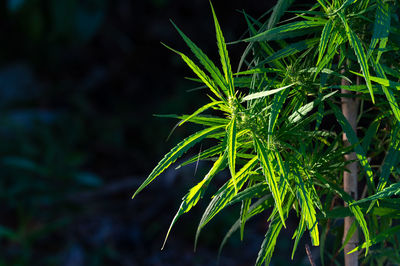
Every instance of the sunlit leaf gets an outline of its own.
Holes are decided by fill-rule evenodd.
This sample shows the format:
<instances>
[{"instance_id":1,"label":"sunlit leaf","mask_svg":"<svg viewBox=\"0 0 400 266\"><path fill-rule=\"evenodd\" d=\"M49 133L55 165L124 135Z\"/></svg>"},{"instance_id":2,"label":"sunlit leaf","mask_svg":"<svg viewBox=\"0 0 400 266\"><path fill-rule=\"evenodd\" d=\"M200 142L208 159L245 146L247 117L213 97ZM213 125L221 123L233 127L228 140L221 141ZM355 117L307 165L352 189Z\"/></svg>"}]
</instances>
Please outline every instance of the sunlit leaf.
<instances>
[{"instance_id":1,"label":"sunlit leaf","mask_svg":"<svg viewBox=\"0 0 400 266\"><path fill-rule=\"evenodd\" d=\"M248 95L242 99L244 100L242 101L247 101L256 99L269 96L279 92L290 87L294 85L295 84L290 84L288 85L280 88L264 91L255 93Z\"/></svg>"},{"instance_id":2,"label":"sunlit leaf","mask_svg":"<svg viewBox=\"0 0 400 266\"><path fill-rule=\"evenodd\" d=\"M269 186L275 201L276 205L277 208L282 221L282 224L285 225L285 220L283 215L282 206L282 201L281 194L279 190L278 180L275 174L274 168L270 159L269 152L268 150L262 142L256 137L254 137L254 141L258 156L262 167L264 171L264 175Z\"/></svg>"},{"instance_id":3,"label":"sunlit leaf","mask_svg":"<svg viewBox=\"0 0 400 266\"><path fill-rule=\"evenodd\" d=\"M149 184L159 175L171 164L174 162L184 153L190 148L202 140L206 137L221 130L225 126L214 126L216 127L211 127L198 132L185 139L174 147L158 164L143 183L136 191L132 197L133 198Z\"/></svg>"},{"instance_id":4,"label":"sunlit leaf","mask_svg":"<svg viewBox=\"0 0 400 266\"><path fill-rule=\"evenodd\" d=\"M193 206L195 206L198 202L203 196L209 184L212 179L221 169L221 168L225 167L226 161L226 155L225 152L223 156L222 154L214 164L208 173L201 182L196 185L190 189L189 193L185 195L180 206L178 211L172 221L165 238L162 248L163 249L165 245L168 238L170 232L172 228L181 215L191 210Z\"/></svg>"},{"instance_id":5,"label":"sunlit leaf","mask_svg":"<svg viewBox=\"0 0 400 266\"><path fill-rule=\"evenodd\" d=\"M231 177L234 185L235 191L236 194L238 191L235 169L236 161L237 138L236 129L236 119L237 118L233 117L227 128L227 136L228 156L229 168L231 173Z\"/></svg>"},{"instance_id":6,"label":"sunlit leaf","mask_svg":"<svg viewBox=\"0 0 400 266\"><path fill-rule=\"evenodd\" d=\"M323 27L326 21L322 20L310 21L300 21L287 24L274 28L268 30L246 39L243 41L250 42L257 42L275 40L279 40L283 39L296 37L308 34L317 30L321 27Z\"/></svg>"},{"instance_id":7,"label":"sunlit leaf","mask_svg":"<svg viewBox=\"0 0 400 266\"><path fill-rule=\"evenodd\" d=\"M225 76L226 84L227 82L229 88L228 92L230 97L234 97L234 86L232 73L229 56L228 53L226 46L225 40L224 38L218 21L213 7L211 3L210 1L210 3L213 15L216 33L218 47L223 70Z\"/></svg>"}]
</instances>

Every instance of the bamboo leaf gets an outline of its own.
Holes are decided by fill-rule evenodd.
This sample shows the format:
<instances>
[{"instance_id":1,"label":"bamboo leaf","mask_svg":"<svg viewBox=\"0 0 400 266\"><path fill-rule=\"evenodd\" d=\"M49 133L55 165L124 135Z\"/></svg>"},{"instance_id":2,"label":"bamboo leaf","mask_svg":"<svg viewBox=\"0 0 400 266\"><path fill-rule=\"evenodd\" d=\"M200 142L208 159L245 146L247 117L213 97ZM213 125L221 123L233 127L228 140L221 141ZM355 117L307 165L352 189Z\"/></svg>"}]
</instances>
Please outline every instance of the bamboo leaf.
<instances>
[{"instance_id":1,"label":"bamboo leaf","mask_svg":"<svg viewBox=\"0 0 400 266\"><path fill-rule=\"evenodd\" d=\"M223 126L214 126L216 127L211 127L198 132L185 139L174 147L158 164L143 183L136 191L132 197L132 199L149 184L167 168L171 164L177 160L180 156L197 143L208 136L219 131L225 127Z\"/></svg>"},{"instance_id":2,"label":"bamboo leaf","mask_svg":"<svg viewBox=\"0 0 400 266\"><path fill-rule=\"evenodd\" d=\"M214 164L202 181L197 184L197 185L190 189L189 193L184 196L181 204L178 211L172 221L169 228L164 241L163 245L161 249L163 249L165 245L171 230L174 225L181 215L190 211L198 202L203 196L210 182L215 175L225 167L226 161L226 155L225 153L219 157L219 158Z\"/></svg>"},{"instance_id":3,"label":"bamboo leaf","mask_svg":"<svg viewBox=\"0 0 400 266\"><path fill-rule=\"evenodd\" d=\"M356 56L365 80L368 88L369 89L372 101L375 102L373 92L370 76L368 64L366 55L361 41L348 25L346 19L342 16L340 16L345 26L347 36Z\"/></svg>"},{"instance_id":4,"label":"bamboo leaf","mask_svg":"<svg viewBox=\"0 0 400 266\"><path fill-rule=\"evenodd\" d=\"M271 29L277 24L284 13L290 6L294 1L295 0L278 0L274 7L273 11L268 21L267 28L267 29Z\"/></svg>"},{"instance_id":5,"label":"bamboo leaf","mask_svg":"<svg viewBox=\"0 0 400 266\"><path fill-rule=\"evenodd\" d=\"M236 148L237 144L236 125L236 119L234 116L228 126L227 135L228 145L228 156L229 168L231 173L231 177L234 185L235 190L235 194L237 194L238 190L236 178L235 168L236 162Z\"/></svg>"},{"instance_id":6,"label":"bamboo leaf","mask_svg":"<svg viewBox=\"0 0 400 266\"><path fill-rule=\"evenodd\" d=\"M207 126L211 126L226 125L228 124L230 120L223 118L212 116L206 115L208 116L203 115L205 116L195 116L189 119L188 121L193 123L202 125ZM184 120L190 115L181 115L169 114L165 114L163 115L154 115L157 117L170 118L174 118Z\"/></svg>"},{"instance_id":7,"label":"bamboo leaf","mask_svg":"<svg viewBox=\"0 0 400 266\"><path fill-rule=\"evenodd\" d=\"M185 62L192 70L202 81L210 90L212 92L219 98L223 101L223 97L220 94L218 89L215 84L213 80L202 71L194 62L185 55L182 53L162 43L165 47L176 53L181 56L181 57Z\"/></svg>"},{"instance_id":8,"label":"bamboo leaf","mask_svg":"<svg viewBox=\"0 0 400 266\"><path fill-rule=\"evenodd\" d=\"M334 22L331 18L330 20L328 20L323 29L320 40L319 45L319 52L318 59L316 65L318 65L322 58L328 45L328 42L331 35L331 33L334 28Z\"/></svg>"},{"instance_id":9,"label":"bamboo leaf","mask_svg":"<svg viewBox=\"0 0 400 266\"><path fill-rule=\"evenodd\" d=\"M316 106L317 106L326 99L338 92L336 91L334 91L330 93L318 98L315 100L309 103L308 103L301 107L289 116L288 119L287 118L289 124L295 123L304 117Z\"/></svg>"},{"instance_id":10,"label":"bamboo leaf","mask_svg":"<svg viewBox=\"0 0 400 266\"><path fill-rule=\"evenodd\" d=\"M216 194L212 199L208 206L203 214L198 226L195 239L195 247L196 249L198 238L202 228L217 214L226 206L235 195L235 191L233 181L231 178ZM236 174L235 180L236 179L238 191L244 185L248 177L248 174L257 163L258 157L254 156L251 160L246 163Z\"/></svg>"},{"instance_id":11,"label":"bamboo leaf","mask_svg":"<svg viewBox=\"0 0 400 266\"><path fill-rule=\"evenodd\" d=\"M279 92L290 87L294 85L294 83L283 87L271 90L263 91L264 92L259 92L248 95L245 97L244 97L242 101L247 101L256 99L269 96Z\"/></svg>"},{"instance_id":12,"label":"bamboo leaf","mask_svg":"<svg viewBox=\"0 0 400 266\"><path fill-rule=\"evenodd\" d=\"M276 243L277 238L282 228L283 224L282 220L275 216L270 223L269 228L266 234L257 257L256 266L261 266L264 261L267 266L268 264L269 266Z\"/></svg>"},{"instance_id":13,"label":"bamboo leaf","mask_svg":"<svg viewBox=\"0 0 400 266\"><path fill-rule=\"evenodd\" d=\"M366 156L366 154L359 141L356 135L351 126L338 107L331 103L329 103L338 121L346 135L348 140L349 140L350 144L354 146L354 150L360 163L362 166L367 176L368 186L369 184L370 189L375 190L374 186L372 169L370 165Z\"/></svg>"},{"instance_id":14,"label":"bamboo leaf","mask_svg":"<svg viewBox=\"0 0 400 266\"><path fill-rule=\"evenodd\" d=\"M194 117L208 109L216 105L222 104L224 102L222 101L216 101L207 104L201 107L192 114L179 123L179 127L180 126L191 119L193 117Z\"/></svg>"},{"instance_id":15,"label":"bamboo leaf","mask_svg":"<svg viewBox=\"0 0 400 266\"><path fill-rule=\"evenodd\" d=\"M255 216L256 215L263 212L264 211L269 208L273 201L273 200L270 194L268 194L258 200L253 204L250 207L247 214L247 218L248 220ZM232 235L235 232L239 229L241 222L239 218L232 226L228 231L220 245L218 255L219 257L227 241Z\"/></svg>"},{"instance_id":16,"label":"bamboo leaf","mask_svg":"<svg viewBox=\"0 0 400 266\"><path fill-rule=\"evenodd\" d=\"M293 260L294 255L297 248L299 242L301 238L304 233L306 228L305 217L303 216L301 216L299 225L294 234L293 239L295 236L295 242L292 251L291 259Z\"/></svg>"},{"instance_id":17,"label":"bamboo leaf","mask_svg":"<svg viewBox=\"0 0 400 266\"><path fill-rule=\"evenodd\" d=\"M289 89L287 88L277 93L274 97L271 109L271 112L268 125L268 146L270 142L272 134L273 134L278 117L284 103L289 93Z\"/></svg>"},{"instance_id":18,"label":"bamboo leaf","mask_svg":"<svg viewBox=\"0 0 400 266\"><path fill-rule=\"evenodd\" d=\"M215 65L200 48L189 39L171 20L171 22L182 38L192 51L193 53L204 67L210 74L213 79L227 95L227 84L223 76L220 71Z\"/></svg>"},{"instance_id":19,"label":"bamboo leaf","mask_svg":"<svg viewBox=\"0 0 400 266\"><path fill-rule=\"evenodd\" d=\"M370 57L377 45L379 41L380 42L386 46L386 43L388 39L389 31L390 27L391 17L389 6L386 2L385 4L382 0L377 0L377 5L375 18L372 37L370 45L368 51L368 58ZM376 62L380 61L379 60L380 54L377 58ZM378 52L381 53L383 52Z\"/></svg>"},{"instance_id":20,"label":"bamboo leaf","mask_svg":"<svg viewBox=\"0 0 400 266\"><path fill-rule=\"evenodd\" d=\"M290 23L277 27L267 30L249 38L248 38L243 41L250 42L258 42L275 40L279 40L296 37L308 34L319 29L319 28L324 26L326 20L319 20L311 21L306 20Z\"/></svg>"},{"instance_id":21,"label":"bamboo leaf","mask_svg":"<svg viewBox=\"0 0 400 266\"><path fill-rule=\"evenodd\" d=\"M400 157L400 122L398 122L392 133L392 139L390 144L389 149L385 157L382 168L381 175L379 179L378 188L377 190L380 191L386 186L387 181L389 177L392 172L394 166L398 163L399 163Z\"/></svg>"},{"instance_id":22,"label":"bamboo leaf","mask_svg":"<svg viewBox=\"0 0 400 266\"><path fill-rule=\"evenodd\" d=\"M282 49L277 51L267 58L259 63L259 65L261 65L269 63L295 54L304 50L312 47L317 44L318 40L318 38L311 38L313 39L308 39L291 44L287 45L286 47Z\"/></svg>"},{"instance_id":23,"label":"bamboo leaf","mask_svg":"<svg viewBox=\"0 0 400 266\"><path fill-rule=\"evenodd\" d=\"M223 70L225 77L225 79L228 85L229 90L228 90L230 98L234 96L234 86L232 73L229 56L228 53L226 46L225 40L224 38L218 21L213 7L211 3L210 1L210 3L213 15L216 33L218 47Z\"/></svg>"},{"instance_id":24,"label":"bamboo leaf","mask_svg":"<svg viewBox=\"0 0 400 266\"><path fill-rule=\"evenodd\" d=\"M277 178L275 175L274 167L273 166L270 159L269 152L267 149L259 139L255 136L253 137L257 153L262 167L264 171L264 175L269 186L274 199L276 204L276 207L278 211L282 221L282 223L286 228L282 208L282 201L281 194L279 191L279 187L277 182Z\"/></svg>"},{"instance_id":25,"label":"bamboo leaf","mask_svg":"<svg viewBox=\"0 0 400 266\"><path fill-rule=\"evenodd\" d=\"M350 250L349 254L360 250L366 248L367 245L371 246L384 241L393 236L397 234L400 230L400 224L399 226L395 226L388 229L380 233L373 238L371 239L369 243L365 242L361 245L360 245L351 251Z\"/></svg>"},{"instance_id":26,"label":"bamboo leaf","mask_svg":"<svg viewBox=\"0 0 400 266\"><path fill-rule=\"evenodd\" d=\"M312 242L313 246L319 246L319 238L318 223L316 219L316 213L315 209L313 205L313 200L311 199L309 190L306 187L300 174L298 170L295 170L295 176L297 180L296 184L297 190L297 198L299 202L301 209L302 215L309 231L310 231L310 235Z\"/></svg>"},{"instance_id":27,"label":"bamboo leaf","mask_svg":"<svg viewBox=\"0 0 400 266\"><path fill-rule=\"evenodd\" d=\"M270 263L272 256L276 243L277 238L284 224L280 218L278 216L274 215L273 217L270 217L271 223L270 221L269 228L262 243L256 262L256 266L261 266L264 262L266 266ZM290 197L285 207L285 216L287 216L287 214L293 202L293 196L290 196Z\"/></svg>"},{"instance_id":28,"label":"bamboo leaf","mask_svg":"<svg viewBox=\"0 0 400 266\"><path fill-rule=\"evenodd\" d=\"M319 173L315 172L315 177L320 180L325 187L337 193L349 206L350 211L352 212L354 216L361 228L363 232L366 242L367 243L371 242L370 241L369 230L368 231L367 223L364 217L364 215L360 207L354 204L355 202L353 198L341 188L336 184L325 178L321 175ZM369 243L366 247L366 254L368 254L369 247Z\"/></svg>"},{"instance_id":29,"label":"bamboo leaf","mask_svg":"<svg viewBox=\"0 0 400 266\"><path fill-rule=\"evenodd\" d=\"M395 195L400 195L400 182L396 183L395 183L379 192L371 196L357 201L353 203L352 204L352 205L356 205L364 202L381 199L388 198Z\"/></svg>"}]
</instances>

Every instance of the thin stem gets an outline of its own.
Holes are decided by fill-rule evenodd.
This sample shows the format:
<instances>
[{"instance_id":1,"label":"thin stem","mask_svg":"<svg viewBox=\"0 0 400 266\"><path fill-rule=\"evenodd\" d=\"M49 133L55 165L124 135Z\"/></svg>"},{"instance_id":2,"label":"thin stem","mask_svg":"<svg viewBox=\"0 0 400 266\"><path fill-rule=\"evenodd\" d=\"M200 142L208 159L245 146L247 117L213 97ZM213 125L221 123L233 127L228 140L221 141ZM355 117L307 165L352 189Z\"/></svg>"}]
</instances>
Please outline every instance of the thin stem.
<instances>
[{"instance_id":1,"label":"thin stem","mask_svg":"<svg viewBox=\"0 0 400 266\"><path fill-rule=\"evenodd\" d=\"M347 154L343 157L347 161L354 161L351 163L347 164L346 169L348 170L343 172L343 179L344 191L351 195L354 200L358 198L357 180L358 176L358 164L356 161L357 157L355 152ZM350 95L354 94L350 91L342 89L341 93L350 97L342 97L341 102L343 115L344 115L350 124L356 134L357 134L357 121L359 102ZM344 248L344 257L346 266L358 266L358 253L356 252L349 254L347 253L349 252L358 246L358 231L356 230ZM345 217L344 222L344 226L343 241L344 241L350 229L351 225L355 222L353 217ZM351 146L345 133L343 133L343 140L344 146ZM342 79L341 84L344 85L350 85L348 81ZM359 79L357 79L357 84L359 83Z\"/></svg>"}]
</instances>

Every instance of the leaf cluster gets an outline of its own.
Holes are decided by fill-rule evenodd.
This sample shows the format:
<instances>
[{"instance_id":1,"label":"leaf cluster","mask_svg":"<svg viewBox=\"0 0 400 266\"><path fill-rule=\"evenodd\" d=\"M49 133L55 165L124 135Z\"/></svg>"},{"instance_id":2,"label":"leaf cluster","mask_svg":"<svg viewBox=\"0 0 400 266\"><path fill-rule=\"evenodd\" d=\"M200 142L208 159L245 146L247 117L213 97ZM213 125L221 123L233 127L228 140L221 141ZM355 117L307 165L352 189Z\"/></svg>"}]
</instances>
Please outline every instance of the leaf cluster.
<instances>
[{"instance_id":1,"label":"leaf cluster","mask_svg":"<svg viewBox=\"0 0 400 266\"><path fill-rule=\"evenodd\" d=\"M136 192L135 196L192 146L207 139L214 139L214 145L181 165L185 165L200 160L210 160L214 162L208 173L185 195L166 237L179 217L193 208L203 196L213 178L220 172L226 174L226 181L213 196L201 219L197 230L196 241L202 229L221 211L234 204L241 204L241 211L237 221L228 232L221 246L238 229L243 239L245 223L259 213L268 213L268 228L255 264L270 263L279 232L285 227L289 212L297 213L298 226L293 236L294 240L292 259L303 234L307 231L314 246L320 246L322 263L327 261L326 256L333 261L358 227L362 230L364 241L356 250L365 249L365 263L399 262L398 223L399 204L391 204L388 198L400 194L400 111L399 107L400 73L398 67L400 27L398 2L379 0L318 0L306 10L289 10L294 1L279 0L267 21L263 22L243 12L248 28L249 37L239 41L248 43L236 72L232 70L225 40L215 13L212 8L222 72L193 41L173 24L194 55L196 62L183 53L166 46L180 56L196 75L195 80L207 86L210 101L190 115L169 115L180 120L179 126L187 122L203 125L204 129L183 140L164 157ZM361 200L356 201L341 188L342 176L348 162L342 156L355 151L360 167L360 183L365 186ZM335 245L330 252L325 249L330 230L336 237L336 243L341 242L334 221L352 215L357 220L342 245ZM339 108L342 97L351 97L360 103L359 134L355 132ZM293 17L285 21L280 21L284 13L293 13ZM341 135L346 134L351 146L343 145ZM389 248L376 250L376 243ZM338 206L339 198L346 203L344 207ZM214 115L203 115L210 109Z\"/></svg>"}]
</instances>

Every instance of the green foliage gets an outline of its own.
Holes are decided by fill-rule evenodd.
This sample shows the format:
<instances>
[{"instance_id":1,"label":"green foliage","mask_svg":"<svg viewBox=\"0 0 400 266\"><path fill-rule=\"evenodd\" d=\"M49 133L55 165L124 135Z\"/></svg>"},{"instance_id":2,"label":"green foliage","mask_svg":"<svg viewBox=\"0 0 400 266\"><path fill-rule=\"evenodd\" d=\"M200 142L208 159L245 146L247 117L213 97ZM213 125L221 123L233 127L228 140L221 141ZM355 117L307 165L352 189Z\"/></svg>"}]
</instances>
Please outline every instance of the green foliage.
<instances>
[{"instance_id":1,"label":"green foliage","mask_svg":"<svg viewBox=\"0 0 400 266\"><path fill-rule=\"evenodd\" d=\"M199 224L196 236L196 243L202 228L220 212L233 204L242 203L242 208L237 221L228 232L221 246L225 244L229 237L240 228L242 238L246 221L259 213L269 213L269 226L256 261L256 265L271 262L276 241L285 225L290 211L296 213L299 221L292 253L292 258L305 231L309 232L312 244L316 246L323 245L321 252L322 264L329 257L334 260L357 227L361 228L364 239L358 250L365 249L365 261L394 263L398 261L399 246L397 241L386 240L390 233L398 232L398 225L390 229L380 227L376 221L381 218L386 219L391 226L398 224L398 207L384 202L391 197L399 195L400 165L400 111L398 106L400 73L396 69L396 62L392 59L399 57L399 42L398 3L393 1L332 1L320 0L308 10L298 11L293 19L278 23L293 1L278 1L269 20L263 22L244 14L251 36L242 40L249 43L239 64L246 64L245 70L232 73L226 43L213 8L212 8L222 72L209 59L178 27L174 25L197 59L211 76L206 75L187 55L177 52L197 76L196 80L204 83L219 100L213 100L189 116L170 116L186 122L201 124L206 128L185 140L168 153L137 191L135 195L150 183L189 148L201 140L214 138L211 147L181 165L201 160L217 160L207 175L184 198L181 206L171 225L175 224L177 218L192 208L203 195L212 176L226 168L230 169L230 176L213 196ZM361 176L366 198L356 201L340 187L347 162L342 156L354 151L362 169ZM361 126L358 137L340 109L340 97L355 97L362 103L358 120ZM337 229L329 227L333 220L339 220L352 215L357 221L346 238L343 245L332 245L326 241L330 231L337 235ZM369 247L379 242L391 247L382 255L382 249L369 251ZM202 112L211 109L220 116L200 116ZM345 133L351 145L347 147L341 143L341 135ZM346 207L337 207L336 197L347 203ZM346 89L357 94L342 95L339 89ZM379 205L365 206L366 201L378 201ZM356 75L363 77L365 84L358 84ZM351 85L338 85L346 79ZM384 188L387 182L393 183L389 188Z\"/></svg>"}]
</instances>

